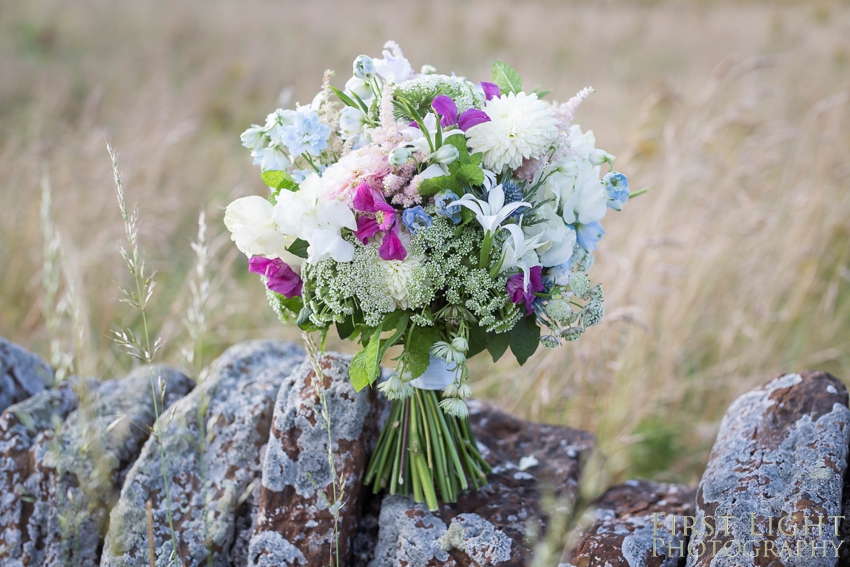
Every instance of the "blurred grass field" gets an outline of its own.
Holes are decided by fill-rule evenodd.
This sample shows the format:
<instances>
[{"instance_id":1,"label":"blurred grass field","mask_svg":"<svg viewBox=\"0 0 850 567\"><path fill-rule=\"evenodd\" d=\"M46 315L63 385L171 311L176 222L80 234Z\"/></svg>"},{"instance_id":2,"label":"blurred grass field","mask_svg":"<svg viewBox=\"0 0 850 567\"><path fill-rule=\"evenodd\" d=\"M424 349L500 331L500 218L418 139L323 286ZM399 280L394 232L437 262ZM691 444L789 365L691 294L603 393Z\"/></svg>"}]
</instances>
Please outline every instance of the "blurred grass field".
<instances>
[{"instance_id":1,"label":"blurred grass field","mask_svg":"<svg viewBox=\"0 0 850 567\"><path fill-rule=\"evenodd\" d=\"M493 58L510 62L529 86L542 85L561 101L588 84L598 91L579 108L576 121L596 133L598 146L618 156L617 168L630 176L632 188L655 187L607 219L593 279L604 283L607 317L575 344L537 354L521 371L512 363L474 359L475 393L521 416L588 429L598 435L610 480L641 476L694 483L699 476L724 410L735 396L781 371L826 369L846 381L850 376L850 125L847 114L850 83L850 2L687 1L522 2L490 0L411 2L275 2L263 0L111 3L100 0L17 0L0 8L0 334L48 357L51 337L45 324L40 181L48 174L53 191L53 216L67 262L57 298L72 288L79 326L68 309L54 333L65 351L81 347L83 372L106 377L126 372L130 360L110 343L109 329L137 326L136 314L118 302L118 285L127 279L117 246L123 235L105 140L116 146L128 201L137 202L148 267L159 272L149 320L166 341L160 358L177 366L188 340L183 321L192 299L188 283L196 259L190 247L202 209L209 222L211 294L201 355L206 362L231 343L255 337L299 337L295 329L280 326L267 306L260 282L247 274L247 263L224 234L221 209L234 198L266 190L237 135L286 100L308 102L319 88L324 68L336 69L341 87L357 54L378 55L385 39L399 41L415 68L427 63L478 80L487 79ZM329 347L352 351L353 345L330 341Z\"/></svg>"}]
</instances>

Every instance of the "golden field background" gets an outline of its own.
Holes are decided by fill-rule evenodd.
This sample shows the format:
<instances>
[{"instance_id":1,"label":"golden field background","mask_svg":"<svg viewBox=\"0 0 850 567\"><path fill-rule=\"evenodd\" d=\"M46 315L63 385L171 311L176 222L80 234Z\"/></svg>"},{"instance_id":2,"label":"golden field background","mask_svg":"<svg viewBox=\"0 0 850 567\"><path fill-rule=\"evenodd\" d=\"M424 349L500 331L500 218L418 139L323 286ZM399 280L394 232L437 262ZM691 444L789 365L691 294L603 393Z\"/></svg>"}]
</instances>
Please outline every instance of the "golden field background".
<instances>
[{"instance_id":1,"label":"golden field background","mask_svg":"<svg viewBox=\"0 0 850 567\"><path fill-rule=\"evenodd\" d=\"M209 222L211 293L201 354L204 364L231 343L255 337L299 337L295 329L280 326L267 306L262 288L224 232L221 209L233 198L266 191L237 135L276 107L283 89L305 104L318 89L324 68L338 69L337 86L349 76L351 60L361 52L377 56L385 39L397 40L416 69L424 63L477 80L488 79L492 59L506 60L520 72L527 87L542 85L561 101L589 84L598 91L580 107L576 121L596 133L598 146L618 156L617 169L628 174L633 189L655 188L608 217L592 279L604 282L607 317L575 344L539 353L520 371L514 363L474 359L475 393L521 416L588 429L599 436L606 481L638 476L693 483L698 479L724 410L735 396L777 373L812 367L850 379L850 98L850 2L658 1L517 2L497 0L407 2L155 1L134 2L19 0L0 6L0 333L48 358L51 338L45 319L40 181L47 174L53 191L53 217L66 260L52 312L62 315L53 337L62 351L80 350L81 372L106 377L126 372L132 362L110 342L109 329L139 326L136 313L119 302L118 285L129 281L117 247L124 237L105 140L116 147L129 203L137 201L148 268L158 270L149 323L166 339L161 359L181 366L180 347L191 345L183 322L190 304L197 215L203 209ZM353 345L330 341L328 347L351 351ZM69 309L57 309L71 291Z\"/></svg>"}]
</instances>

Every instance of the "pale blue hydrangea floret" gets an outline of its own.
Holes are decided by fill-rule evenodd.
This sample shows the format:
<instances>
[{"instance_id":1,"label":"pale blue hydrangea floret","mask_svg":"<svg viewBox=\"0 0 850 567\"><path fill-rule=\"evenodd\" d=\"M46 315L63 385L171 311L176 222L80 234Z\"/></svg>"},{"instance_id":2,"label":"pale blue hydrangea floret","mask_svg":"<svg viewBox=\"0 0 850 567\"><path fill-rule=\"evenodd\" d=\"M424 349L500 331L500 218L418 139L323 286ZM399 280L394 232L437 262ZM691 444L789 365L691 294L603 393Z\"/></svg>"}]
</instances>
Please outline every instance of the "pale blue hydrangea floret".
<instances>
[{"instance_id":1,"label":"pale blue hydrangea floret","mask_svg":"<svg viewBox=\"0 0 850 567\"><path fill-rule=\"evenodd\" d=\"M253 164L260 166L263 172L272 170L283 171L290 167L291 163L289 158L281 146L271 146L258 149L250 153L254 159Z\"/></svg>"},{"instance_id":2,"label":"pale blue hydrangea floret","mask_svg":"<svg viewBox=\"0 0 850 567\"><path fill-rule=\"evenodd\" d=\"M294 155L300 155L306 152L314 156L319 155L327 146L330 129L327 125L322 124L317 113L308 107L302 107L297 111L286 110L284 119L291 123L282 125L280 129L280 141Z\"/></svg>"},{"instance_id":3,"label":"pale blue hydrangea floret","mask_svg":"<svg viewBox=\"0 0 850 567\"><path fill-rule=\"evenodd\" d=\"M603 181L608 199L607 206L611 209L618 211L622 210L623 206L630 196L629 183L627 177L621 173L613 171L607 174L603 177Z\"/></svg>"},{"instance_id":4,"label":"pale blue hydrangea floret","mask_svg":"<svg viewBox=\"0 0 850 567\"><path fill-rule=\"evenodd\" d=\"M252 151L258 150L264 147L269 142L269 138L265 134L263 127L258 125L253 125L241 134L240 138L244 147Z\"/></svg>"},{"instance_id":5,"label":"pale blue hydrangea floret","mask_svg":"<svg viewBox=\"0 0 850 567\"><path fill-rule=\"evenodd\" d=\"M416 207L405 209L402 215L402 220L407 229L413 234L415 234L420 230L432 226L433 222L431 216L426 213L422 206L416 206Z\"/></svg>"},{"instance_id":6,"label":"pale blue hydrangea floret","mask_svg":"<svg viewBox=\"0 0 850 567\"><path fill-rule=\"evenodd\" d=\"M598 221L593 221L595 222L585 224L577 223L574 225L576 232L577 243L584 249L588 251L597 251L597 242L601 239L605 232L602 226Z\"/></svg>"},{"instance_id":7,"label":"pale blue hydrangea floret","mask_svg":"<svg viewBox=\"0 0 850 567\"><path fill-rule=\"evenodd\" d=\"M455 193L449 190L443 190L434 197L434 201L437 208L436 213L439 215L449 219L455 224L459 224L462 219L461 211L459 207L454 207L448 210L447 206L460 198Z\"/></svg>"}]
</instances>

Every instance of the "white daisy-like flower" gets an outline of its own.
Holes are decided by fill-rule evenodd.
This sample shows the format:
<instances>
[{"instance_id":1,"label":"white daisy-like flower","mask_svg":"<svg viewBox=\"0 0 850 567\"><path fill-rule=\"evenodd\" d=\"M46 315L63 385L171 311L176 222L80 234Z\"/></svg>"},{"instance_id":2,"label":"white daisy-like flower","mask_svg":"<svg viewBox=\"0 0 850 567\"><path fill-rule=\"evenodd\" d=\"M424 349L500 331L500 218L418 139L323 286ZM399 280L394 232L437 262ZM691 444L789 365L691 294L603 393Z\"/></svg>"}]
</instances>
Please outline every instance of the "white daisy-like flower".
<instances>
[{"instance_id":1,"label":"white daisy-like flower","mask_svg":"<svg viewBox=\"0 0 850 567\"><path fill-rule=\"evenodd\" d=\"M423 264L420 258L410 254L403 260L378 260L384 269L385 277L385 284L390 295L395 301L397 308L402 309L407 309L409 305L408 303L409 291L413 281L413 272Z\"/></svg>"},{"instance_id":2,"label":"white daisy-like flower","mask_svg":"<svg viewBox=\"0 0 850 567\"><path fill-rule=\"evenodd\" d=\"M536 94L521 93L511 93L492 99L486 103L483 110L491 119L469 129L466 133L469 145L473 152L482 152L484 166L498 173L507 165L513 169L518 168L525 158L540 157L558 136L557 123L552 106L538 99Z\"/></svg>"}]
</instances>

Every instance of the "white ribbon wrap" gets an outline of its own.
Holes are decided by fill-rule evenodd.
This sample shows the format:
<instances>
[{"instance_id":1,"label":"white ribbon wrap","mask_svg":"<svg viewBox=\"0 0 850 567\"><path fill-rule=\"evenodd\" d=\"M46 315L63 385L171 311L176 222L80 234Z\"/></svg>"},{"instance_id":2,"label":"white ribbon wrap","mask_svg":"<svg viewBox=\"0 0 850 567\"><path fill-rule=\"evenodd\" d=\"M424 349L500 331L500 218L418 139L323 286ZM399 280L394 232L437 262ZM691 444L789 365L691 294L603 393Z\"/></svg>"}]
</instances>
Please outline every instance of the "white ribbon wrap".
<instances>
[{"instance_id":1,"label":"white ribbon wrap","mask_svg":"<svg viewBox=\"0 0 850 567\"><path fill-rule=\"evenodd\" d=\"M455 373L454 369L450 369L447 363L442 359L438 358L431 354L429 365L424 373L409 383L413 387L425 390L442 390L454 381L455 377Z\"/></svg>"}]
</instances>

